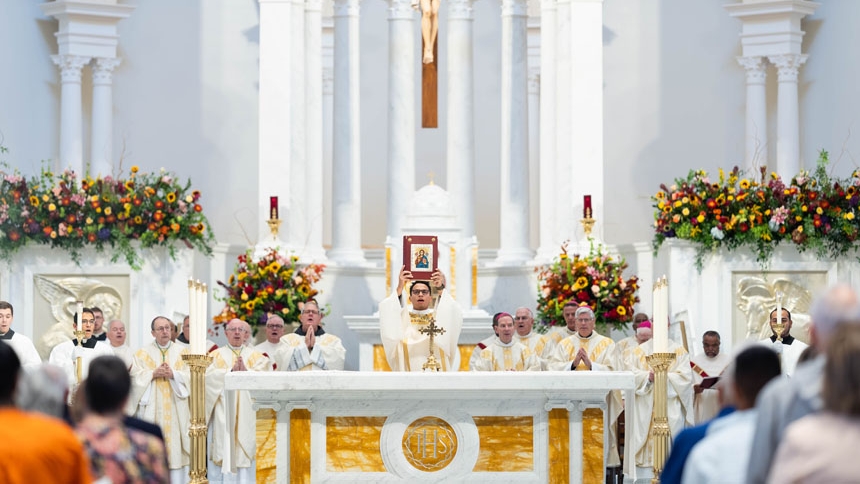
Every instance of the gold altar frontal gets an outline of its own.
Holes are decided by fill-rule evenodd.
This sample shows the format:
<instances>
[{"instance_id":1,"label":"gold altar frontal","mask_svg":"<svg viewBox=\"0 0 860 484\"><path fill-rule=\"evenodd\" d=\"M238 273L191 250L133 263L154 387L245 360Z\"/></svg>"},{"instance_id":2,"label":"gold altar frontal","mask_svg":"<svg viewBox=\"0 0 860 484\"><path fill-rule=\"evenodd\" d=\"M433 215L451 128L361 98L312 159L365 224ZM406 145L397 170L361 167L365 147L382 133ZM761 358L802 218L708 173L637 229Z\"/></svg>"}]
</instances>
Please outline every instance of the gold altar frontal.
<instances>
[{"instance_id":1,"label":"gold altar frontal","mask_svg":"<svg viewBox=\"0 0 860 484\"><path fill-rule=\"evenodd\" d=\"M355 472L387 472L382 455L382 434L386 416L326 416L325 440L325 466L328 473ZM478 435L478 457L472 472L503 472L534 471L536 447L533 416L473 416ZM460 445L446 421L427 415L411 422L403 434L402 445L406 460L418 470L431 472L445 468L444 456L453 455L454 447ZM549 410L548 427L548 482L554 484L570 483L570 452L569 411L562 408ZM311 413L304 409L293 409L290 414L290 458L289 483L312 483L311 466ZM590 408L583 411L583 483L604 483L603 442L603 413L600 409ZM257 482L264 483L275 482L275 411L259 410L257 424ZM374 347L374 370L379 371L390 371L381 345ZM460 345L461 371L468 371L468 361L474 345ZM434 435L437 448L434 457L428 457L422 446L426 435Z\"/></svg>"}]
</instances>

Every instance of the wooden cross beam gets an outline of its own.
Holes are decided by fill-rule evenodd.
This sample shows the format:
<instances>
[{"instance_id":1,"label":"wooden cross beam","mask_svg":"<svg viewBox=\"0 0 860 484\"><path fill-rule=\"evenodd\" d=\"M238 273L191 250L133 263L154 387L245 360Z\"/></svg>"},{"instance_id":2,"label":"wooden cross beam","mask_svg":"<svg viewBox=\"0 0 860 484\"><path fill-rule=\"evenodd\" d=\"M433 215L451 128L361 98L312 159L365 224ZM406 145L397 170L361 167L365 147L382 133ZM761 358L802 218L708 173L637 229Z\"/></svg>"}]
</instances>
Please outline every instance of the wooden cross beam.
<instances>
[{"instance_id":1,"label":"wooden cross beam","mask_svg":"<svg viewBox=\"0 0 860 484\"><path fill-rule=\"evenodd\" d=\"M438 128L438 104L437 100L438 94L437 71L438 52L438 41L433 43L433 63L422 63L422 117L421 115L422 128ZM421 52L424 52L424 43L422 39L422 47Z\"/></svg>"}]
</instances>

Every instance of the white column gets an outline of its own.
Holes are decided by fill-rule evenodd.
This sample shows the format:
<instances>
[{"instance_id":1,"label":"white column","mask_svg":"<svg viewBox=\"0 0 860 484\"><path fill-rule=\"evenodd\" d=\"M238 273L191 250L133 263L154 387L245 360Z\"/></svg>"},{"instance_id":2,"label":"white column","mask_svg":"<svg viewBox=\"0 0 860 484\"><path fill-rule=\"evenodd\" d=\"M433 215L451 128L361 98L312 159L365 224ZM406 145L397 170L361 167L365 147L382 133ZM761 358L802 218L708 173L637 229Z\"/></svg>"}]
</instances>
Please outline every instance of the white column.
<instances>
[{"instance_id":1,"label":"white column","mask_svg":"<svg viewBox=\"0 0 860 484\"><path fill-rule=\"evenodd\" d=\"M415 191L415 137L416 133L415 54L416 45L415 28L415 11L411 5L411 0L389 0L388 19L389 42L388 99L388 119L387 234L395 243L402 228L409 199ZM397 266L395 274L400 272Z\"/></svg>"},{"instance_id":2,"label":"white column","mask_svg":"<svg viewBox=\"0 0 860 484\"><path fill-rule=\"evenodd\" d=\"M459 217L459 225L463 239L470 239L475 233L474 209L474 100L473 57L473 15L472 0L448 0L447 51L447 144L446 148L447 162L447 188Z\"/></svg>"},{"instance_id":3,"label":"white column","mask_svg":"<svg viewBox=\"0 0 860 484\"><path fill-rule=\"evenodd\" d=\"M782 54L767 57L778 68L777 123L777 171L784 180L789 180L800 171L799 148L799 124L798 91L797 81L799 68L808 59L806 54Z\"/></svg>"},{"instance_id":4,"label":"white column","mask_svg":"<svg viewBox=\"0 0 860 484\"><path fill-rule=\"evenodd\" d=\"M557 15L556 0L541 0L541 25L539 95L539 191L539 246L536 257L541 261L549 261L556 255L560 241L555 238L556 224L555 180L558 176L555 172L556 134L556 45L557 41L556 30Z\"/></svg>"},{"instance_id":5,"label":"white column","mask_svg":"<svg viewBox=\"0 0 860 484\"><path fill-rule=\"evenodd\" d=\"M82 108L81 75L82 68L90 61L91 57L70 55L52 55L51 60L61 69L61 98L60 121L60 143L59 160L61 168L69 168L79 175L83 176Z\"/></svg>"},{"instance_id":6,"label":"white column","mask_svg":"<svg viewBox=\"0 0 860 484\"><path fill-rule=\"evenodd\" d=\"M332 174L333 170L333 73L331 67L323 69L323 79L322 84L323 96L323 197L325 201L323 211L324 231L323 236L325 241L331 241L332 235L332 206L333 194L332 190L333 178Z\"/></svg>"},{"instance_id":7,"label":"white column","mask_svg":"<svg viewBox=\"0 0 860 484\"><path fill-rule=\"evenodd\" d=\"M305 58L306 140L305 157L306 161L305 208L305 227L306 239L303 252L310 259L319 260L325 257L323 245L323 225L324 221L323 210L324 203L323 192L323 81L321 34L321 0L307 0L305 4Z\"/></svg>"},{"instance_id":8,"label":"white column","mask_svg":"<svg viewBox=\"0 0 860 484\"><path fill-rule=\"evenodd\" d=\"M528 244L528 117L527 94L527 51L526 0L502 0L501 15L502 19L501 102L501 161L500 246L497 261L504 263L525 261L532 257Z\"/></svg>"},{"instance_id":9,"label":"white column","mask_svg":"<svg viewBox=\"0 0 860 484\"><path fill-rule=\"evenodd\" d=\"M529 222L528 229L529 245L531 246L539 231L540 221L540 206L539 202L540 186L540 171L539 167L540 155L540 127L539 123L540 117L540 76L539 67L529 67L527 80L528 90L528 171L529 183L528 188L529 192L528 213Z\"/></svg>"},{"instance_id":10,"label":"white column","mask_svg":"<svg viewBox=\"0 0 860 484\"><path fill-rule=\"evenodd\" d=\"M569 138L571 115L569 107L571 102L571 94L569 90L571 74L570 16L571 0L557 0L556 25L556 61L554 67L556 74L555 105L553 109L555 113L555 149L553 179L552 186L542 186L542 191L550 190L550 196L554 195L554 230L556 243L573 239L575 227L580 225L574 221L573 208L574 201L567 175L571 170L571 142ZM557 255L558 248L554 247L552 256Z\"/></svg>"},{"instance_id":11,"label":"white column","mask_svg":"<svg viewBox=\"0 0 860 484\"><path fill-rule=\"evenodd\" d=\"M333 261L345 265L362 263L364 259L361 243L360 162L359 63L359 0L334 0L334 84L333 129L334 146L333 153L333 211L332 248L328 255Z\"/></svg>"},{"instance_id":12,"label":"white column","mask_svg":"<svg viewBox=\"0 0 860 484\"><path fill-rule=\"evenodd\" d=\"M287 26L291 25L291 0L259 0L260 6L259 89L259 154L258 179L259 239L265 238L270 232L265 220L269 219L269 196L279 196L279 214L284 214L282 207L289 205L290 176L290 137L286 134L291 133L290 109L291 105L290 78L292 67L291 34Z\"/></svg>"},{"instance_id":13,"label":"white column","mask_svg":"<svg viewBox=\"0 0 860 484\"><path fill-rule=\"evenodd\" d=\"M750 56L748 57L738 57L737 61L746 70L746 107L745 164L746 169L752 173L757 166L768 164L767 150L767 121L766 98L766 62L761 56Z\"/></svg>"},{"instance_id":14,"label":"white column","mask_svg":"<svg viewBox=\"0 0 860 484\"><path fill-rule=\"evenodd\" d=\"M307 102L305 88L306 67L305 62L305 0L292 0L291 20L289 30L291 34L291 63L294 67L290 72L290 84L291 98L295 101L290 105L291 119L291 136L290 176L287 182L289 193L289 208L285 214L286 236L287 245L296 249L299 254L303 254L307 237L306 211L307 207L305 196L307 179L306 141L306 112Z\"/></svg>"},{"instance_id":15,"label":"white column","mask_svg":"<svg viewBox=\"0 0 860 484\"><path fill-rule=\"evenodd\" d=\"M120 59L114 58L97 58L92 68L93 95L92 100L91 151L91 160L89 170L90 174L106 176L112 174L113 163L112 142L112 71L121 63Z\"/></svg>"},{"instance_id":16,"label":"white column","mask_svg":"<svg viewBox=\"0 0 860 484\"><path fill-rule=\"evenodd\" d=\"M563 175L570 180L570 196L574 203L571 221L578 221L583 215L583 195L592 195L593 216L597 221L593 234L602 240L604 203L603 112L603 0L570 0L570 32L567 38L570 43L571 74L569 85L558 87L570 91L570 104L566 107L571 113L570 132L559 132L557 136L570 139L570 170Z\"/></svg>"}]
</instances>

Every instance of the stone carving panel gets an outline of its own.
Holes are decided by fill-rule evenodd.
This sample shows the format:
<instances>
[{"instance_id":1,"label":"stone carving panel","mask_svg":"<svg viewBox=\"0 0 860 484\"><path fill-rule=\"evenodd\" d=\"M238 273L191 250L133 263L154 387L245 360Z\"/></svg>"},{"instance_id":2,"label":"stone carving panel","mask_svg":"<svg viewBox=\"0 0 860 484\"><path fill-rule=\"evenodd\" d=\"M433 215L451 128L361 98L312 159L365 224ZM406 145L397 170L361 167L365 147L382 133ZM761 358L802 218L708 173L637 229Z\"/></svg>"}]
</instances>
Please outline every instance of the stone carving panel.
<instances>
[{"instance_id":1,"label":"stone carving panel","mask_svg":"<svg viewBox=\"0 0 860 484\"><path fill-rule=\"evenodd\" d=\"M793 324L791 334L800 340L808 343L809 312L813 295L827 287L827 273L823 271L771 272L764 274L760 272L739 272L732 272L732 286L734 290L733 331L736 341L764 339L772 334L768 321L770 312L776 308L776 293L781 294L782 306L791 312Z\"/></svg>"}]
</instances>

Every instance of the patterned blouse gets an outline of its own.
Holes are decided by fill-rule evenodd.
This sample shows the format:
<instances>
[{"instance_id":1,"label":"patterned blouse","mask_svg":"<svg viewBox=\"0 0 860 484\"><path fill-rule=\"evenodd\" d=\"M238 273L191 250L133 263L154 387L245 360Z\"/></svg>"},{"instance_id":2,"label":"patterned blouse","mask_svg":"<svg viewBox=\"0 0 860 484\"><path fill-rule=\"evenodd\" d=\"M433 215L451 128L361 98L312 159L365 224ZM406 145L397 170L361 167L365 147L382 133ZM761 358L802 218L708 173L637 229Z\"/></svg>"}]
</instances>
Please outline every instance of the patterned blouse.
<instances>
[{"instance_id":1,"label":"patterned blouse","mask_svg":"<svg viewBox=\"0 0 860 484\"><path fill-rule=\"evenodd\" d=\"M164 443L156 437L141 431L125 427L121 422L113 418L89 414L76 428L76 433L81 440L89 457L92 475L96 480L106 476L113 484L132 483L169 483L169 471L166 465L166 454Z\"/></svg>"}]
</instances>

